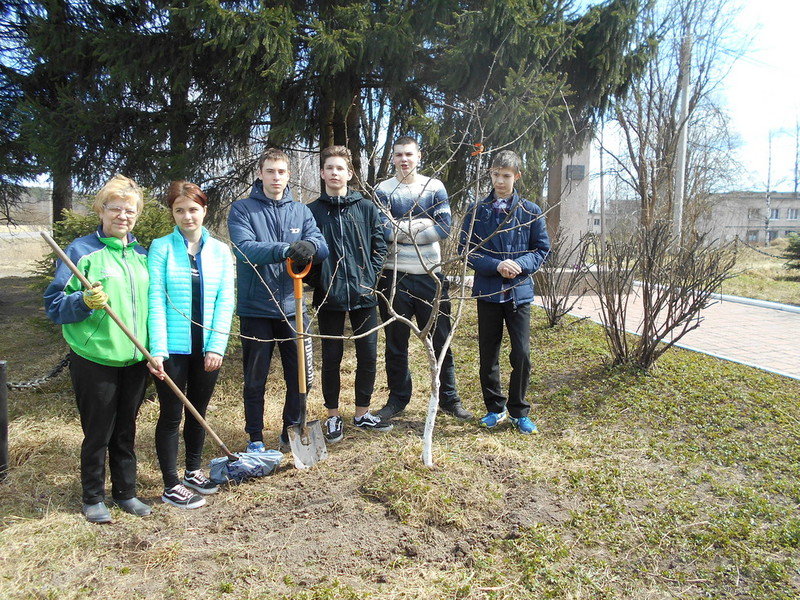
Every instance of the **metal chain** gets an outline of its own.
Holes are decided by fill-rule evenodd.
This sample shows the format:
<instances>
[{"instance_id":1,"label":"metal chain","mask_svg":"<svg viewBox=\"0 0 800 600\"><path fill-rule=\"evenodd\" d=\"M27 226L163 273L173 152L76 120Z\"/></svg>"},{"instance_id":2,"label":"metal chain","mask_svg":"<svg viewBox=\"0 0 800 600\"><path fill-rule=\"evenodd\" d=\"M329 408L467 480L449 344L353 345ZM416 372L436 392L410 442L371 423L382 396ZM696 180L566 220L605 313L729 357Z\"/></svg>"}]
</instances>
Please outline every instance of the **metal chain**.
<instances>
[{"instance_id":1,"label":"metal chain","mask_svg":"<svg viewBox=\"0 0 800 600\"><path fill-rule=\"evenodd\" d=\"M758 248L751 245L742 238L738 238L738 241L749 248L761 254L772 258L781 259L785 259L785 256L779 256L772 254L766 252Z\"/></svg>"},{"instance_id":2,"label":"metal chain","mask_svg":"<svg viewBox=\"0 0 800 600\"><path fill-rule=\"evenodd\" d=\"M21 390L38 389L40 385L49 381L59 375L70 363L69 354L67 354L47 375L31 380L24 382L7 382L6 384L8 389L13 390Z\"/></svg>"}]
</instances>

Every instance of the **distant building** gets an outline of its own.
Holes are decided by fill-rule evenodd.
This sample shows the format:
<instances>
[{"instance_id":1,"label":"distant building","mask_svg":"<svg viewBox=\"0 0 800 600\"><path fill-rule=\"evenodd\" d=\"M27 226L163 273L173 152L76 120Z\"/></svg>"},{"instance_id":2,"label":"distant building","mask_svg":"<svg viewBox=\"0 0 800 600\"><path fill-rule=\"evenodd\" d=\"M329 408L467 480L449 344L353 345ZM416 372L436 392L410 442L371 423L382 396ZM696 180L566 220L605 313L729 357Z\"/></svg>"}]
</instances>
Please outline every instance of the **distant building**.
<instances>
[{"instance_id":1,"label":"distant building","mask_svg":"<svg viewBox=\"0 0 800 600\"><path fill-rule=\"evenodd\" d=\"M732 192L723 194L716 194L712 196L709 209L700 216L697 227L699 231L708 231L714 237L724 242L739 238L751 244L764 244L767 238L771 241L780 238L788 237L790 233L800 233L800 195L789 192L771 192L768 199L766 192Z\"/></svg>"},{"instance_id":2,"label":"distant building","mask_svg":"<svg viewBox=\"0 0 800 600\"><path fill-rule=\"evenodd\" d=\"M635 198L627 198L623 197L606 201L605 218L605 223L606 233L613 232L619 234L631 233L635 231L639 225L641 218L641 208L640 201ZM589 216L590 230L595 233L600 233L601 228L600 217L600 213L590 211Z\"/></svg>"},{"instance_id":3,"label":"distant building","mask_svg":"<svg viewBox=\"0 0 800 600\"><path fill-rule=\"evenodd\" d=\"M721 194L713 194L708 201L708 207L699 215L694 228L698 233L709 233L712 238L726 243L737 238L751 244L764 245L767 235L770 241L787 237L792 233L800 234L800 195L788 192L771 192L769 200L769 208L767 208L767 197L765 192L732 192ZM638 200L630 199L609 200L606 205L605 223L607 232L631 232L638 226L641 211ZM600 233L600 212L589 210L587 214L588 231L596 234Z\"/></svg>"},{"instance_id":4,"label":"distant building","mask_svg":"<svg viewBox=\"0 0 800 600\"><path fill-rule=\"evenodd\" d=\"M602 227L601 218L601 213L590 209L588 214L587 221L587 228L590 233L600 235Z\"/></svg>"}]
</instances>

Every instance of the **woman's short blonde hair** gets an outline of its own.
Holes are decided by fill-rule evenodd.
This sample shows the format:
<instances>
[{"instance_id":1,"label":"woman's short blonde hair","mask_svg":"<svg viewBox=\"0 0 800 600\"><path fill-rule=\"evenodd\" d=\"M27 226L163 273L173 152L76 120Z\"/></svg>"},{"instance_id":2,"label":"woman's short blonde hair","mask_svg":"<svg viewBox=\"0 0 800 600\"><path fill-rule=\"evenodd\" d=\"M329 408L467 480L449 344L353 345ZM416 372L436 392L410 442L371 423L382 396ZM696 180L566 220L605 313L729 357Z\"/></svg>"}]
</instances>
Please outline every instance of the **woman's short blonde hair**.
<instances>
[{"instance_id":1,"label":"woman's short blonde hair","mask_svg":"<svg viewBox=\"0 0 800 600\"><path fill-rule=\"evenodd\" d=\"M135 199L138 213L141 213L143 206L143 194L141 188L131 179L120 174L117 174L105 184L97 194L93 203L93 209L99 215L107 203L116 199L127 201L131 199Z\"/></svg>"}]
</instances>

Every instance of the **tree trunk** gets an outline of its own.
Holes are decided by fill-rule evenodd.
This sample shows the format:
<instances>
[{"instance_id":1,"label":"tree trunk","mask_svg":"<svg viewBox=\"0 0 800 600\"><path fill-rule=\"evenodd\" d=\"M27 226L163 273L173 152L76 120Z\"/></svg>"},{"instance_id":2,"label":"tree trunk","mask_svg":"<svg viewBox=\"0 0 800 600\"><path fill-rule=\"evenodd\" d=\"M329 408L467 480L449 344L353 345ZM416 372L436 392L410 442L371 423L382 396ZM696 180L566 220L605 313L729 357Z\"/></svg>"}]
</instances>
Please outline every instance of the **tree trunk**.
<instances>
[{"instance_id":1,"label":"tree trunk","mask_svg":"<svg viewBox=\"0 0 800 600\"><path fill-rule=\"evenodd\" d=\"M345 121L346 129L346 144L351 152L353 167L356 179L360 181L362 176L361 151L361 138L360 133L362 104L361 106L359 88L353 84L351 87L352 91L351 102L347 109Z\"/></svg>"},{"instance_id":2,"label":"tree trunk","mask_svg":"<svg viewBox=\"0 0 800 600\"><path fill-rule=\"evenodd\" d=\"M72 209L73 205L72 201L73 189L71 174L71 170L68 166L61 168L54 168L51 174L53 183L52 200L52 219L53 223L60 221L64 219L63 211Z\"/></svg>"},{"instance_id":3,"label":"tree trunk","mask_svg":"<svg viewBox=\"0 0 800 600\"><path fill-rule=\"evenodd\" d=\"M562 176L563 172L563 160L564 156L562 151L558 150L552 159L548 169L547 201L547 205L544 209L548 231L550 238L554 239L560 226L561 202L563 180Z\"/></svg>"}]
</instances>

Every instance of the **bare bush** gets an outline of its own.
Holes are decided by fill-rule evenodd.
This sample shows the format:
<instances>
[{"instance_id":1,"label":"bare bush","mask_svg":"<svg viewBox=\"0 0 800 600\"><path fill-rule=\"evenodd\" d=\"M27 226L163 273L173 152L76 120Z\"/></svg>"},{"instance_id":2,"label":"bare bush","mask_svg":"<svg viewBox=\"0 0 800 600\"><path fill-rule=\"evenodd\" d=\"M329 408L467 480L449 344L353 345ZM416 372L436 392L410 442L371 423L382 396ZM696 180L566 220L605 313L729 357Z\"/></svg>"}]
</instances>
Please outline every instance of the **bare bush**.
<instances>
[{"instance_id":1,"label":"bare bush","mask_svg":"<svg viewBox=\"0 0 800 600\"><path fill-rule=\"evenodd\" d=\"M701 311L711 304L713 295L730 276L735 263L735 252L731 244L716 246L704 236L695 237L676 249L676 238L671 234L669 222L659 222L649 229L641 227L632 239L613 238L604 249L596 243L594 247L598 260L598 269L593 279L593 288L598 294L606 336L615 364L627 364L647 371L653 367L657 359L689 332L697 328L703 320ZM629 307L631 288L635 278L639 280L638 290L643 306L642 324L632 322ZM639 337L629 337L628 331L636 331Z\"/></svg>"},{"instance_id":2,"label":"bare bush","mask_svg":"<svg viewBox=\"0 0 800 600\"><path fill-rule=\"evenodd\" d=\"M573 237L567 238L560 227L551 240L550 251L545 264L535 275L536 288L546 314L550 327L555 327L562 321L563 317L571 311L579 300L587 292L587 280L589 276L589 267L587 263L587 254L592 242L592 234L585 234L575 241Z\"/></svg>"}]
</instances>

